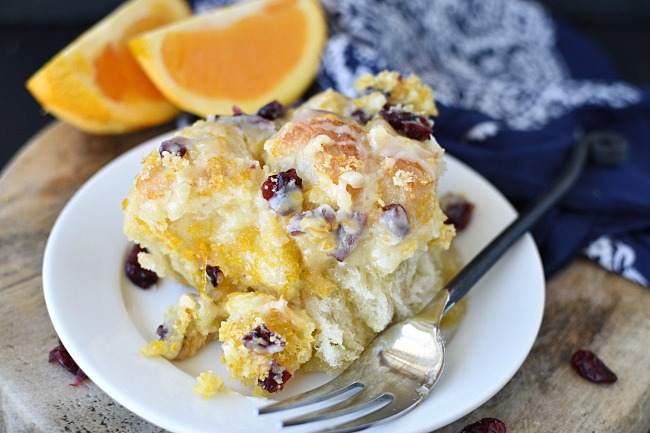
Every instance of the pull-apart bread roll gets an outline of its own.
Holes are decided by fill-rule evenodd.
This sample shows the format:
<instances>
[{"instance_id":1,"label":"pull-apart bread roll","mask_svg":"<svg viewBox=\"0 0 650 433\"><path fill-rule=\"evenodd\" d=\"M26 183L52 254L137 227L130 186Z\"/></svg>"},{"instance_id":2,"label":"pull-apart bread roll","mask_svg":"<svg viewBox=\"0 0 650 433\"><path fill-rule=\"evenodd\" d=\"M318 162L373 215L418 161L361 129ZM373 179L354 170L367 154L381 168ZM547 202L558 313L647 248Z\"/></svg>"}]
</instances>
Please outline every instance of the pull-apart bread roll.
<instances>
[{"instance_id":1,"label":"pull-apart bread roll","mask_svg":"<svg viewBox=\"0 0 650 433\"><path fill-rule=\"evenodd\" d=\"M442 150L433 137L430 116L436 113L431 91L414 76L405 78L389 71L360 78L356 84L361 97L355 100L333 91L324 91L289 113L272 103L255 115L239 113L196 122L149 154L124 205L126 236L147 250L137 256L142 267L192 287L169 312L157 332L159 337L144 348L143 353L177 360L192 355L214 337L222 341L223 359L232 376L270 392L279 391L299 367L333 372L348 366L376 334L394 321L413 314L441 288L442 251L449 247L454 231L438 205L437 184L442 172Z\"/></svg>"}]
</instances>

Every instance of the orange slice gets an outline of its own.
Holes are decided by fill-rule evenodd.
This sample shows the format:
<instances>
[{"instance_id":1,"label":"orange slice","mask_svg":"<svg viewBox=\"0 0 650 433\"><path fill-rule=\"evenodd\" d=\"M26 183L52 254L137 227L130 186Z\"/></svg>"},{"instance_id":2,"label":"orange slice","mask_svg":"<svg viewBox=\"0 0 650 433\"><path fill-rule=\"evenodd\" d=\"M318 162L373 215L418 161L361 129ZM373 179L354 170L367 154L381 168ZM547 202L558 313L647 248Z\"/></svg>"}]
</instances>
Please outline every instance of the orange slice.
<instances>
[{"instance_id":1,"label":"orange slice","mask_svg":"<svg viewBox=\"0 0 650 433\"><path fill-rule=\"evenodd\" d=\"M29 79L26 86L46 111L84 131L102 134L126 132L166 122L178 113L178 109L161 94L136 62L126 45L127 40L137 35L191 16L191 10L183 0L131 0L121 6L84 33L59 53Z\"/></svg>"},{"instance_id":2,"label":"orange slice","mask_svg":"<svg viewBox=\"0 0 650 433\"><path fill-rule=\"evenodd\" d=\"M168 99L185 110L200 116L229 113L233 105L237 105L246 112L252 112L274 99L286 104L294 102L307 88L316 74L326 36L326 24L322 9L317 0L254 0L216 9L206 13L146 34L131 41L130 48L151 79Z\"/></svg>"}]
</instances>

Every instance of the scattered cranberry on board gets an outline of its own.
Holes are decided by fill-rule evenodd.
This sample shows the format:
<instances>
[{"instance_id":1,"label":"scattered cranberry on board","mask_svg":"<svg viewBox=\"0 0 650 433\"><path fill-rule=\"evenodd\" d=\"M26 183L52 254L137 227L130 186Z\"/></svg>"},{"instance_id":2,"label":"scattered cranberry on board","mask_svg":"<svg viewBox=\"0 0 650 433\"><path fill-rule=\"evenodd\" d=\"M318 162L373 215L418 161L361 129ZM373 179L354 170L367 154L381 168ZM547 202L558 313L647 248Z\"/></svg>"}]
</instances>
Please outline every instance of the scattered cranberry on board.
<instances>
[{"instance_id":1,"label":"scattered cranberry on board","mask_svg":"<svg viewBox=\"0 0 650 433\"><path fill-rule=\"evenodd\" d=\"M503 422L498 419L494 418L483 418L478 421L464 427L461 433L506 433L506 426Z\"/></svg>"},{"instance_id":2,"label":"scattered cranberry on board","mask_svg":"<svg viewBox=\"0 0 650 433\"><path fill-rule=\"evenodd\" d=\"M571 363L574 369L577 371L579 375L588 380L595 383L612 383L616 382L617 378L616 374L607 367L594 353L589 350L582 349L575 352L571 359Z\"/></svg>"}]
</instances>

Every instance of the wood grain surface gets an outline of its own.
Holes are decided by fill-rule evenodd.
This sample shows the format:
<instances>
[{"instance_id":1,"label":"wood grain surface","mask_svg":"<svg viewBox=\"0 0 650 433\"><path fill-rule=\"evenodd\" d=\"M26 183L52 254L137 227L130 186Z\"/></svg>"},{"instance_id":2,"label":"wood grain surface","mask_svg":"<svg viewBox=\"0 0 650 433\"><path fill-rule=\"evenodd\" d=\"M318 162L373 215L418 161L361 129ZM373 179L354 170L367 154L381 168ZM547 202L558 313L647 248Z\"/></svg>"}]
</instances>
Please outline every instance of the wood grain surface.
<instances>
[{"instance_id":1,"label":"wood grain surface","mask_svg":"<svg viewBox=\"0 0 650 433\"><path fill-rule=\"evenodd\" d=\"M85 134L56 121L31 140L0 175L0 316L3 324L0 336L0 432L158 432L163 431L120 406L91 382L71 388L73 376L58 365L47 363L49 350L57 345L57 337L48 316L43 297L41 273L43 253L50 230L65 203L88 178L109 161L142 141L168 130L170 126L135 134L101 138ZM530 355L509 383L490 400L463 418L437 432L458 433L465 425L484 417L495 417L505 422L509 432L549 432L647 433L650 429L650 291L605 271L586 260L578 259L548 282L546 306L542 327ZM619 377L613 385L597 385L580 378L569 365L570 356L579 348L587 348L597 353ZM490 352L471 355L488 358ZM509 350L505 343L496 350Z\"/></svg>"}]
</instances>

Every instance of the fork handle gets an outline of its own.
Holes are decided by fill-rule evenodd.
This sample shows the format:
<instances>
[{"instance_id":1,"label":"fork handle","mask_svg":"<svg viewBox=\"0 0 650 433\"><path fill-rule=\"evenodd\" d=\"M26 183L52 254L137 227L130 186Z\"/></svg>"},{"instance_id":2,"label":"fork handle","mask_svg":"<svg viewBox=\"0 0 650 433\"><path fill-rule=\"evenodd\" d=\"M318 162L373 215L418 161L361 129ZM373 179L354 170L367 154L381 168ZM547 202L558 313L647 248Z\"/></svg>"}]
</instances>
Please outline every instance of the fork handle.
<instances>
[{"instance_id":1,"label":"fork handle","mask_svg":"<svg viewBox=\"0 0 650 433\"><path fill-rule=\"evenodd\" d=\"M589 135L579 139L572 149L566 162L562 166L558 177L538 199L474 257L446 286L449 293L449 297L443 311L443 315L470 290L512 245L536 223L551 208L568 192L578 178L585 164L588 152L589 141Z\"/></svg>"}]
</instances>

